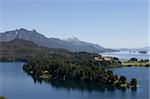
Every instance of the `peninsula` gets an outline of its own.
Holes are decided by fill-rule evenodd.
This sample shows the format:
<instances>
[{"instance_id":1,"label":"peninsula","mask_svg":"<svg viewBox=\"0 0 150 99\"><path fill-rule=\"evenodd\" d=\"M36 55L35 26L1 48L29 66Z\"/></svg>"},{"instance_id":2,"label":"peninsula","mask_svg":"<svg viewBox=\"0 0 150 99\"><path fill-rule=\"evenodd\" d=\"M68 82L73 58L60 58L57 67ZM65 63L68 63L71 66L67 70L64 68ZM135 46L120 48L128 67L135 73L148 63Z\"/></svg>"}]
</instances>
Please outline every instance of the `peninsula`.
<instances>
[{"instance_id":1,"label":"peninsula","mask_svg":"<svg viewBox=\"0 0 150 99\"><path fill-rule=\"evenodd\" d=\"M122 64L121 63L118 58L114 57L104 57L100 55L95 53L83 52L72 52L64 49L48 48L40 46L39 46L33 42L20 39L16 39L9 42L1 42L1 47L0 52L1 50L1 55L0 60L3 61L18 61L25 62L23 69L27 74L31 75L34 79L46 81L52 80L69 81L90 82L99 84L103 84L106 87L114 87L118 89L124 89L129 88L136 89L137 87L137 81L134 77L129 83L125 76L120 76L120 77L114 74L113 73L109 68L112 67L118 67Z\"/></svg>"}]
</instances>

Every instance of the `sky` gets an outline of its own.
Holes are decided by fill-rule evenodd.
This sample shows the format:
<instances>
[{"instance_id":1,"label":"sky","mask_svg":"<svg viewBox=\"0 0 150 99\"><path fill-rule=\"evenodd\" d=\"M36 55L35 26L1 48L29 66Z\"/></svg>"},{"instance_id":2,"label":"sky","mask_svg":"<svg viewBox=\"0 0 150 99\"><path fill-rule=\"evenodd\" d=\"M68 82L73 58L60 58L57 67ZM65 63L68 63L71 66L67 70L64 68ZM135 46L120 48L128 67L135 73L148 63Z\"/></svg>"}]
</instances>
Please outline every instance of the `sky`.
<instances>
[{"instance_id":1,"label":"sky","mask_svg":"<svg viewBox=\"0 0 150 99\"><path fill-rule=\"evenodd\" d=\"M62 39L70 37L76 37L81 40L89 42L98 44L104 47L111 48L128 48L143 47L148 46L148 0L0 0L0 32L1 32L23 28L30 30L35 29L40 33L45 35L47 37L54 37Z\"/></svg>"}]
</instances>

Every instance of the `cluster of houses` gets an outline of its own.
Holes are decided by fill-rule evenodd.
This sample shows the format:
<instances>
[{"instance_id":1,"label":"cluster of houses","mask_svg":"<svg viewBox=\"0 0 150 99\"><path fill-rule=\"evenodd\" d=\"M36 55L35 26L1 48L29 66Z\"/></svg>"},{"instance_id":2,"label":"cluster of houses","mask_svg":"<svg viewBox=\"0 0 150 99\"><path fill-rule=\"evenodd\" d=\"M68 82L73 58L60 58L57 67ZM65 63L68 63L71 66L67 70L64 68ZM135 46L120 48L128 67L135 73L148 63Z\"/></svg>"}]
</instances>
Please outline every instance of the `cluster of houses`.
<instances>
[{"instance_id":1,"label":"cluster of houses","mask_svg":"<svg viewBox=\"0 0 150 99\"><path fill-rule=\"evenodd\" d=\"M99 55L99 56L94 57L95 61L105 61L103 60L108 61L113 61L114 60L119 61L118 58L109 56L103 56Z\"/></svg>"}]
</instances>

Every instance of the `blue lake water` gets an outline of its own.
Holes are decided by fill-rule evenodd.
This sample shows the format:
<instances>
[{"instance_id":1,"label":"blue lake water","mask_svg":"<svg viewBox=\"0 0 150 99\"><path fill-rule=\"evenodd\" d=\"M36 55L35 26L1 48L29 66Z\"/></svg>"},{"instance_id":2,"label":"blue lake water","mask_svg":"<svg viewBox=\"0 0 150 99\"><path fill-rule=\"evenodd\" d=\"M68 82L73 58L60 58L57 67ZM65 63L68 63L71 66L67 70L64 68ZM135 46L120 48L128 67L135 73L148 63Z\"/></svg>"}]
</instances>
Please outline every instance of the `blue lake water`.
<instances>
[{"instance_id":1,"label":"blue lake water","mask_svg":"<svg viewBox=\"0 0 150 99\"><path fill-rule=\"evenodd\" d=\"M85 89L80 85L73 85L73 87L65 86L64 87L64 83L60 82L45 83L45 82L40 83L36 82L22 70L22 67L23 63L19 62L0 62L0 96L5 96L9 99L149 99L149 68L143 67L138 68L134 67L128 67L113 69L114 73L118 74L119 75L125 75L129 80L134 77L137 78L138 82L138 83L140 86L136 91L132 91L128 89L125 91L118 90L112 91L105 89L98 91L100 90L91 90L93 89L87 90L85 87ZM91 85L87 85L86 87L89 86Z\"/></svg>"},{"instance_id":2,"label":"blue lake water","mask_svg":"<svg viewBox=\"0 0 150 99\"><path fill-rule=\"evenodd\" d=\"M149 59L150 57L150 53L145 54L137 53L131 53L127 51L122 51L120 52L112 52L100 53L101 55L106 56L111 56L119 58L121 60L129 60L129 59L134 57L138 59Z\"/></svg>"}]
</instances>

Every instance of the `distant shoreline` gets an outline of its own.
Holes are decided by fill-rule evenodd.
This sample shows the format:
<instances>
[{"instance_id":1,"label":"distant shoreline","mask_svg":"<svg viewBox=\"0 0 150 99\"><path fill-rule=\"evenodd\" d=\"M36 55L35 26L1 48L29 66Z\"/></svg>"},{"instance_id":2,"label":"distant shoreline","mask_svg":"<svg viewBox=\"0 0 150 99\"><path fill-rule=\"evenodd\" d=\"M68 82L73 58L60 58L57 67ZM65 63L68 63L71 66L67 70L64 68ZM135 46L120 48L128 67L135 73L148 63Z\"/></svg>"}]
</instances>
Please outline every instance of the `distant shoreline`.
<instances>
[{"instance_id":1,"label":"distant shoreline","mask_svg":"<svg viewBox=\"0 0 150 99\"><path fill-rule=\"evenodd\" d=\"M131 62L123 61L125 62L121 62L121 65L124 67L150 67L150 62L141 62L143 63L139 62Z\"/></svg>"}]
</instances>

